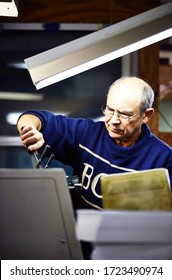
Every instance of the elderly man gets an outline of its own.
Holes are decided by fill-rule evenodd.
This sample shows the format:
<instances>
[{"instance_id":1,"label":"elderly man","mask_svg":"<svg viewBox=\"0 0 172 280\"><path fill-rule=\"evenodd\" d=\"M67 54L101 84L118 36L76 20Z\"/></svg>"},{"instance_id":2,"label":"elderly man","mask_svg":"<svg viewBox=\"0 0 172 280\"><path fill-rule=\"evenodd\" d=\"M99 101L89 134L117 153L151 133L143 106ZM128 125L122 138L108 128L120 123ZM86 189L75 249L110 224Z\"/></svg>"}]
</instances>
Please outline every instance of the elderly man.
<instances>
[{"instance_id":1,"label":"elderly man","mask_svg":"<svg viewBox=\"0 0 172 280\"><path fill-rule=\"evenodd\" d=\"M17 126L21 139L29 151L37 151L46 143L50 145L55 156L61 162L72 166L76 176L77 174L82 185L82 191L83 207L102 209L102 200L100 184L100 179L102 175L158 168L166 168L169 172L171 183L172 181L172 148L152 134L147 125L148 120L154 113L152 106L154 99L154 93L151 87L146 82L139 78L135 77L122 77L116 81L110 86L107 98L106 106L102 110L105 117L105 121L95 121L91 119L79 119L69 118L59 115L55 115L47 111L28 111L21 115L18 121Z\"/></svg>"}]
</instances>

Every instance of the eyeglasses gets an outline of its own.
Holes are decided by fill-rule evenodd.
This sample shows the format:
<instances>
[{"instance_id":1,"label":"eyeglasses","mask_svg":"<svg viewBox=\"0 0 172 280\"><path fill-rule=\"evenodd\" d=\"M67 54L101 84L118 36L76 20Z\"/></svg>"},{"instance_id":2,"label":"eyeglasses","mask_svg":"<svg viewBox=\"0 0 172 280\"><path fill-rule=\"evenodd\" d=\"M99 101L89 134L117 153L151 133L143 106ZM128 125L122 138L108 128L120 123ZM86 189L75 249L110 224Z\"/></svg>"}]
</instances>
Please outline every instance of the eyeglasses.
<instances>
[{"instance_id":1,"label":"eyeglasses","mask_svg":"<svg viewBox=\"0 0 172 280\"><path fill-rule=\"evenodd\" d=\"M113 110L109 108L101 108L102 111L104 115L112 118L116 113L117 118L120 119L129 120L135 117L140 114L140 112L133 115L129 115L125 113L117 112L116 112Z\"/></svg>"}]
</instances>

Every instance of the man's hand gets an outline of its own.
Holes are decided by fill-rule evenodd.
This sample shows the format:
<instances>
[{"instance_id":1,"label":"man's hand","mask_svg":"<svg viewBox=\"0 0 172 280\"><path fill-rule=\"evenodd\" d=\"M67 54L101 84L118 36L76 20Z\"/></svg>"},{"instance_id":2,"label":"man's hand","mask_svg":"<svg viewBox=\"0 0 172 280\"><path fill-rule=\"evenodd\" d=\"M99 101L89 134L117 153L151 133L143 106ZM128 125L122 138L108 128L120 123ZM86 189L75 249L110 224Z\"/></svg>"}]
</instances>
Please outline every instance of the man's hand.
<instances>
[{"instance_id":1,"label":"man's hand","mask_svg":"<svg viewBox=\"0 0 172 280\"><path fill-rule=\"evenodd\" d=\"M43 137L43 134L34 127L30 125L29 126L25 126L21 127L20 133L20 137L24 145L25 145L29 152L33 152L38 150L39 149L44 145L45 141Z\"/></svg>"}]
</instances>

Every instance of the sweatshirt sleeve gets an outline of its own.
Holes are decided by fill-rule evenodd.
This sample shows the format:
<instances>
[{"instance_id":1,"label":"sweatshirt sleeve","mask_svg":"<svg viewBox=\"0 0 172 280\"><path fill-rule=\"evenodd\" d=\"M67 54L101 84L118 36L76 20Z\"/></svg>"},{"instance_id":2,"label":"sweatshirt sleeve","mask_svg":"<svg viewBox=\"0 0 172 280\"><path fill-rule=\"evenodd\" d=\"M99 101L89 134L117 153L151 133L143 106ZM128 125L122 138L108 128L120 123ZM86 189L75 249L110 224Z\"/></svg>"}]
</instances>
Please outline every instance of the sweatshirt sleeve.
<instances>
[{"instance_id":1,"label":"sweatshirt sleeve","mask_svg":"<svg viewBox=\"0 0 172 280\"><path fill-rule=\"evenodd\" d=\"M29 111L24 112L24 114L32 114L36 116L41 120L42 126L41 132L43 133L44 139L46 143L47 144L51 146L52 150L55 155L56 158L65 164L72 164L75 154L75 149L80 137L83 135L86 125L86 120L84 119L79 119L69 118L65 116L61 115L56 115L46 110L44 111L31 110Z\"/></svg>"}]
</instances>

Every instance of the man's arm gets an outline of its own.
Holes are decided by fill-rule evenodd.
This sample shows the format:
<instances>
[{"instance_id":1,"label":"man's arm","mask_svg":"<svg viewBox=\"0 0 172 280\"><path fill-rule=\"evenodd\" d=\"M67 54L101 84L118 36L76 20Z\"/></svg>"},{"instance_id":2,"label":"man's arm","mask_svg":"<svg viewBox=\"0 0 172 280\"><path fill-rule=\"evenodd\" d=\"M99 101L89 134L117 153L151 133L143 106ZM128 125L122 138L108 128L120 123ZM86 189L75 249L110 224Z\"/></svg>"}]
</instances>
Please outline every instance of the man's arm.
<instances>
[{"instance_id":1,"label":"man's arm","mask_svg":"<svg viewBox=\"0 0 172 280\"><path fill-rule=\"evenodd\" d=\"M17 123L17 127L19 134L21 133L22 129L26 126L31 126L38 130L39 131L41 130L41 126L42 126L40 119L37 116L29 114L26 114L22 115L19 119Z\"/></svg>"}]
</instances>

